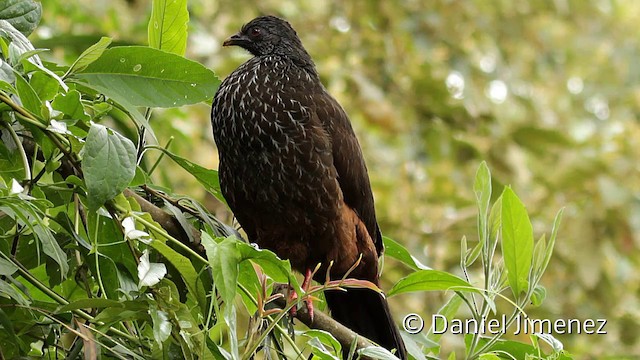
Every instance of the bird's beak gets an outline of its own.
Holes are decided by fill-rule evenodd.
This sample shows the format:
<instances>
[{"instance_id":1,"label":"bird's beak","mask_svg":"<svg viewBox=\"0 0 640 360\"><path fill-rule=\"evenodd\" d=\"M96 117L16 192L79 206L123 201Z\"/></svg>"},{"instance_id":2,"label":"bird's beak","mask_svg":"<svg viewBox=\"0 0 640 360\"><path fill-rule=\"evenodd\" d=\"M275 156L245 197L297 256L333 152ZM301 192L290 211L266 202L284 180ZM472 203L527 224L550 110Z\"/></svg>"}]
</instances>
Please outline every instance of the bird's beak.
<instances>
[{"instance_id":1,"label":"bird's beak","mask_svg":"<svg viewBox=\"0 0 640 360\"><path fill-rule=\"evenodd\" d=\"M238 33L233 35L227 39L223 42L223 46L241 46L245 43L249 41L248 40L245 36L240 33Z\"/></svg>"}]
</instances>

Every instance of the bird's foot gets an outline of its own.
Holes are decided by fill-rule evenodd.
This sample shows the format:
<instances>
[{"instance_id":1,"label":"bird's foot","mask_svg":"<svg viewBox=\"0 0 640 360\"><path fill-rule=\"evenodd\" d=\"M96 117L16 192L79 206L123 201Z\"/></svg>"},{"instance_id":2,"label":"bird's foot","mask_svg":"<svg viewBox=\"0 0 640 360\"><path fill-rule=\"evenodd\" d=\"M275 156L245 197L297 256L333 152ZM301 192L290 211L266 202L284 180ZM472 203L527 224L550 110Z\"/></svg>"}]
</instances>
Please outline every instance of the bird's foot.
<instances>
[{"instance_id":1,"label":"bird's foot","mask_svg":"<svg viewBox=\"0 0 640 360\"><path fill-rule=\"evenodd\" d=\"M313 273L311 269L307 269L305 275L302 286L302 289L306 292L304 293L308 292L308 290L312 280ZM304 300L310 318L312 322L314 318L314 313L313 302L310 296L308 298Z\"/></svg>"},{"instance_id":2,"label":"bird's foot","mask_svg":"<svg viewBox=\"0 0 640 360\"><path fill-rule=\"evenodd\" d=\"M311 282L313 273L310 269L307 269L303 282L301 287L304 293L308 292ZM307 297L307 298L303 300L307 311L312 322L313 321L314 315L314 311L313 302L311 297ZM298 299L298 295L295 290L291 289L291 291L289 294L289 301L294 302ZM297 306L295 306L290 309L289 313L293 317L297 316Z\"/></svg>"}]
</instances>

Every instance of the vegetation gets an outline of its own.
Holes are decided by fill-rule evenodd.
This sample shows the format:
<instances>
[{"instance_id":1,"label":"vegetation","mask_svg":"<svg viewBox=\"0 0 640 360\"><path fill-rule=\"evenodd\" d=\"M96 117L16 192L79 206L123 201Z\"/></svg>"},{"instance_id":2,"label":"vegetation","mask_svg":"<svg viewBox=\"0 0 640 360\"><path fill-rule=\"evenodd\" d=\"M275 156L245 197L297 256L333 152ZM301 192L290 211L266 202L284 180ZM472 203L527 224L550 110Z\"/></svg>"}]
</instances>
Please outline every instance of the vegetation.
<instances>
[{"instance_id":1,"label":"vegetation","mask_svg":"<svg viewBox=\"0 0 640 360\"><path fill-rule=\"evenodd\" d=\"M570 358L569 353L618 356L638 354L638 258L631 255L639 243L638 109L635 35L640 4L609 1L536 3L523 2L337 2L333 3L264 1L258 9L246 9L235 3L199 1L36 2L32 0L1 0L0 13L0 101L0 359L17 357L218 358L281 357L336 358L344 345L327 331L290 324L287 311L307 296L321 298L322 290L369 285L348 279L311 286L296 302L271 293L276 283L287 283L303 294L287 262L240 240L218 189L215 154L208 125L208 107L219 81L212 69L222 77L247 56L237 50L217 51L222 40L260 12L284 15L294 24L317 63L327 87L344 104L356 127L368 160L387 248L383 286L399 320L412 311L426 319L427 330L405 336L413 358ZM553 319L608 319L607 335L438 334L439 322L431 323L431 314L441 314L440 319L504 319L514 327L519 315ZM352 348L355 357L392 358L382 348Z\"/></svg>"}]
</instances>

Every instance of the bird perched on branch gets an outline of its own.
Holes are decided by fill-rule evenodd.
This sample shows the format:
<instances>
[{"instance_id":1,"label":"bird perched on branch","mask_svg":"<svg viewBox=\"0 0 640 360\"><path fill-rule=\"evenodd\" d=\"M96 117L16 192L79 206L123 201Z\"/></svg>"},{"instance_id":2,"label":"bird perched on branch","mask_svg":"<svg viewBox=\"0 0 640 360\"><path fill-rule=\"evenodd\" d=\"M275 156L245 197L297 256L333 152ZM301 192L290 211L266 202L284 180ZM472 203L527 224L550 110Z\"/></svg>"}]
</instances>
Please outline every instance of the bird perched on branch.
<instances>
[{"instance_id":1,"label":"bird perched on branch","mask_svg":"<svg viewBox=\"0 0 640 360\"><path fill-rule=\"evenodd\" d=\"M332 279L340 279L362 257L358 265L348 276L378 284L378 259L383 250L382 238L376 219L373 196L363 155L347 115L338 102L329 94L321 83L313 61L289 22L273 16L263 16L253 20L224 42L223 46L240 46L255 55L236 69L223 81L215 96L212 107L212 127L220 158L219 174L222 192L236 217L251 241L273 251L282 258L289 259L295 269L306 274L307 282L316 264L323 264L315 279L323 282L329 263L334 262L329 271ZM392 318L385 297L371 289L351 289L345 292L328 290L325 295L333 318L354 331L405 358L406 352L400 333Z\"/></svg>"}]
</instances>

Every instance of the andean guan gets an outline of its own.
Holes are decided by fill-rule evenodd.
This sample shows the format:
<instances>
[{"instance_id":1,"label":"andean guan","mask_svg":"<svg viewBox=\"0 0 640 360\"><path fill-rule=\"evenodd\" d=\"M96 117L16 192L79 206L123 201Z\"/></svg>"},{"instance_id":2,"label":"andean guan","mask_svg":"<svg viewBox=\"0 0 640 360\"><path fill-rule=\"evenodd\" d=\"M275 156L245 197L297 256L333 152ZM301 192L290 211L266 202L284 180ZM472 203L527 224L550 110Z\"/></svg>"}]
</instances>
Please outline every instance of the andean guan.
<instances>
[{"instance_id":1,"label":"andean guan","mask_svg":"<svg viewBox=\"0 0 640 360\"><path fill-rule=\"evenodd\" d=\"M322 85L313 61L295 31L287 21L273 16L261 16L244 25L240 31L226 40L222 46L240 46L254 55L229 75L219 87L212 104L212 127L220 158L219 173L222 192L235 216L250 240L290 261L295 269L306 274L306 281L317 264L323 264L315 279L323 283L329 262L333 261L330 277L338 280L362 257L360 264L349 276L379 284L378 259L384 249L381 234L376 219L373 196L362 152L347 115L339 104ZM333 318L363 336L390 350L395 349L397 357L406 358L405 346L383 295L371 290L350 288L346 291L326 291L325 296Z\"/></svg>"}]
</instances>

